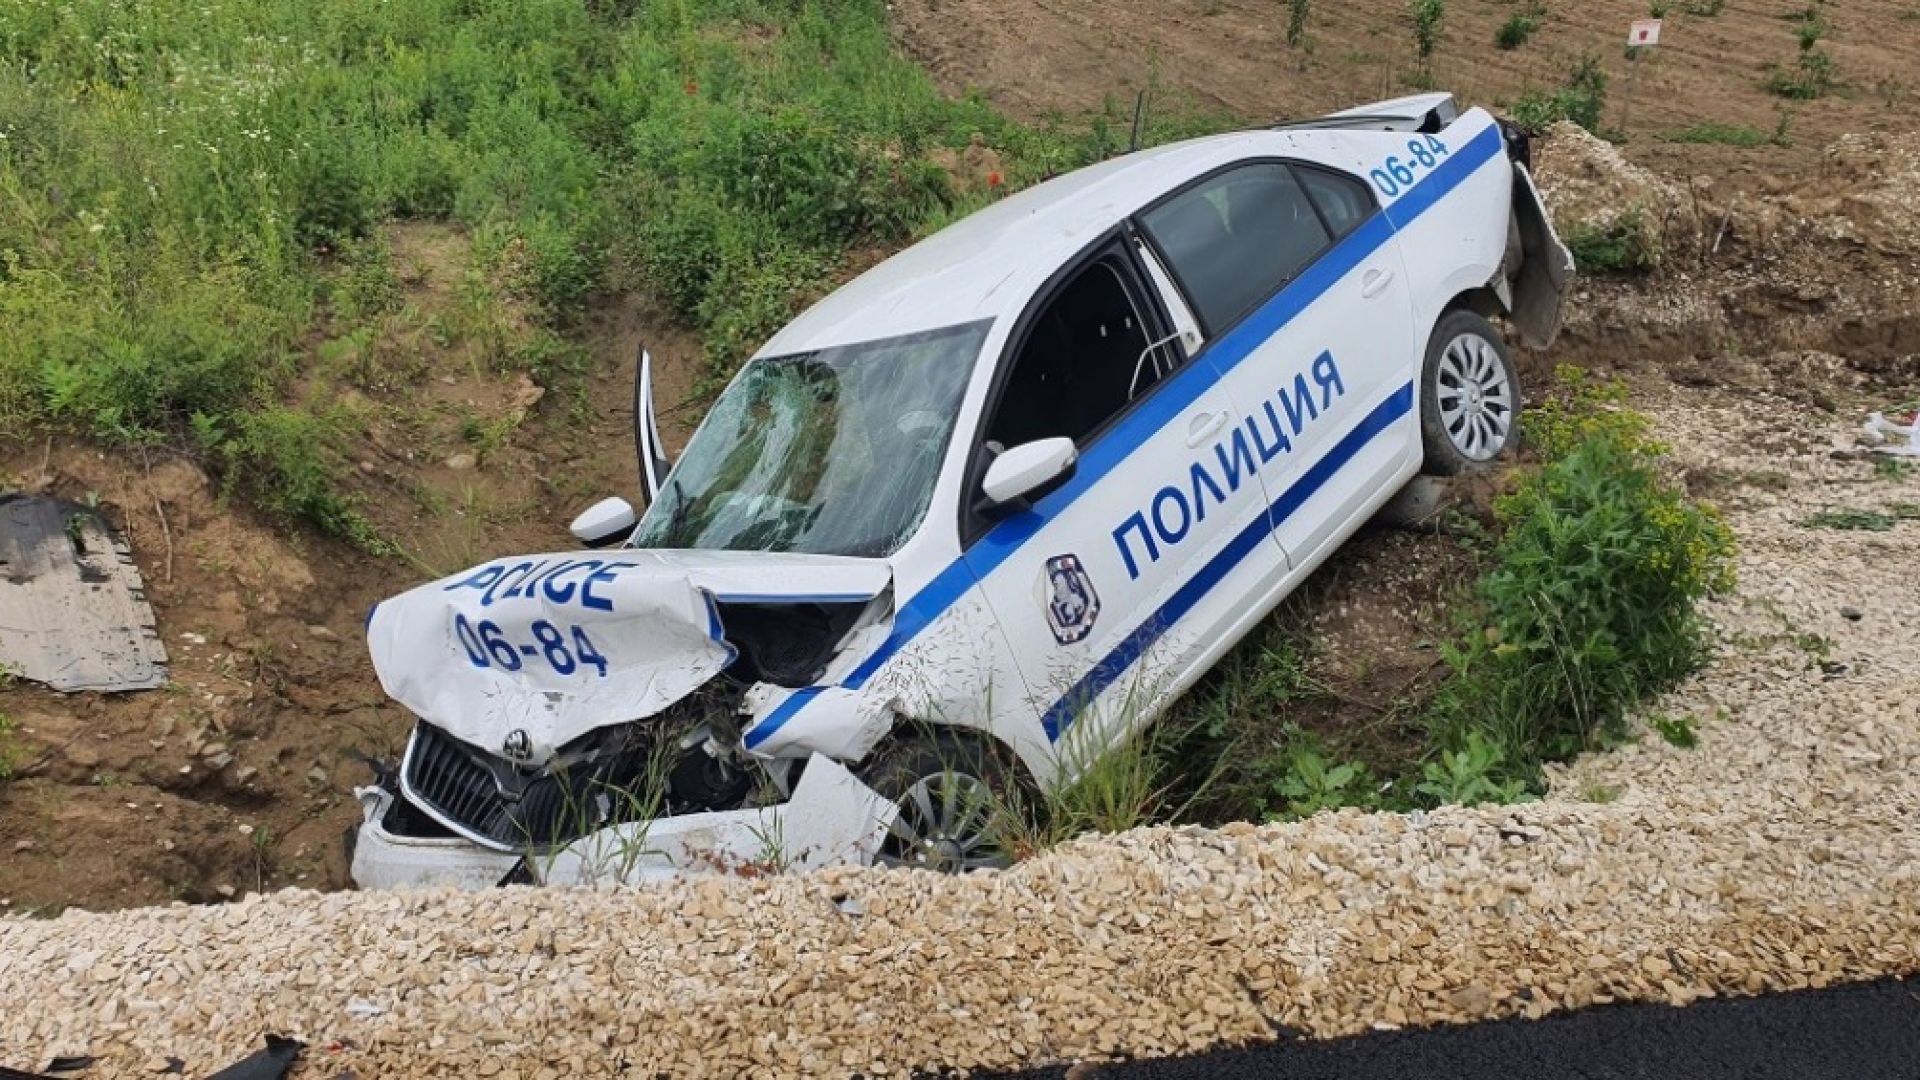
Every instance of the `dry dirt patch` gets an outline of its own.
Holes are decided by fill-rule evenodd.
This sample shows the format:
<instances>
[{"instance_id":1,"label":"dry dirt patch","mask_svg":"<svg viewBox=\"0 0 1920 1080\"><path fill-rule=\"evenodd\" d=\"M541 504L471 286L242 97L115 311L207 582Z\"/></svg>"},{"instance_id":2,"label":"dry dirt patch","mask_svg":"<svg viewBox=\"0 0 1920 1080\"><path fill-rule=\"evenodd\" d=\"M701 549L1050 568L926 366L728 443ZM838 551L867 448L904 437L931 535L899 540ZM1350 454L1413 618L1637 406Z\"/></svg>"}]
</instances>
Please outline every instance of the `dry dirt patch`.
<instances>
[{"instance_id":1,"label":"dry dirt patch","mask_svg":"<svg viewBox=\"0 0 1920 1080\"><path fill-rule=\"evenodd\" d=\"M1110 95L1124 114L1150 78L1201 105L1250 118L1314 115L1407 92L1416 68L1404 0L1315 3L1309 23L1310 49L1286 46L1287 5L1276 0L1178 0L1172 3L1116 3L1099 0L1044 0L1014 5L987 0L901 0L893 6L898 38L951 93L975 89L1014 114L1030 118L1099 109ZM1828 39L1844 91L1792 109L1789 147L1740 148L1667 143L1653 136L1708 121L1775 131L1784 102L1763 88L1769 63L1791 60L1797 48L1790 12L1806 8L1805 0L1734 0L1713 18L1694 17L1670 6L1662 48L1642 65L1632 94L1630 155L1678 176L1713 175L1740 189L1764 189L1785 174L1803 176L1819 167L1824 146L1843 132L1906 131L1920 91L1920 18L1906 0L1868 0L1827 7ZM1612 79L1609 123L1618 123L1627 92L1624 44L1628 23L1648 13L1642 0L1556 0L1534 39L1512 52L1493 48L1495 29L1519 8L1497 3L1448 4L1443 40L1433 62L1433 83L1476 105L1513 100L1528 89L1558 86L1579 53L1592 50Z\"/></svg>"}]
</instances>

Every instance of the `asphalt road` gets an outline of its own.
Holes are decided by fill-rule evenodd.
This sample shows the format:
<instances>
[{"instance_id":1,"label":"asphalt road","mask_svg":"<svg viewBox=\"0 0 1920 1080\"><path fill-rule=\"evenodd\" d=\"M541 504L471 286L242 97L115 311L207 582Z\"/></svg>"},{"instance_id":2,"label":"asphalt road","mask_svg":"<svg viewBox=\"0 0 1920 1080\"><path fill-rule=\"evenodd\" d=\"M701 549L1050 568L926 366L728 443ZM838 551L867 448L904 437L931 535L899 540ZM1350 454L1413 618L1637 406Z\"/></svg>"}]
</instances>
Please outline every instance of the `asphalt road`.
<instances>
[{"instance_id":1,"label":"asphalt road","mask_svg":"<svg viewBox=\"0 0 1920 1080\"><path fill-rule=\"evenodd\" d=\"M1920 1077L1920 981L1885 980L1822 990L1702 1002L1686 1009L1650 1004L1599 1008L1532 1021L1514 1020L1419 1031L1389 1032L1328 1041L1295 1040L1202 1056L1078 1067L1073 1080L1224 1080L1283 1077L1287 1080L1495 1080L1826 1080L1915 1080ZM1009 1080L1051 1080L1068 1076L1065 1067L1003 1075Z\"/></svg>"}]
</instances>

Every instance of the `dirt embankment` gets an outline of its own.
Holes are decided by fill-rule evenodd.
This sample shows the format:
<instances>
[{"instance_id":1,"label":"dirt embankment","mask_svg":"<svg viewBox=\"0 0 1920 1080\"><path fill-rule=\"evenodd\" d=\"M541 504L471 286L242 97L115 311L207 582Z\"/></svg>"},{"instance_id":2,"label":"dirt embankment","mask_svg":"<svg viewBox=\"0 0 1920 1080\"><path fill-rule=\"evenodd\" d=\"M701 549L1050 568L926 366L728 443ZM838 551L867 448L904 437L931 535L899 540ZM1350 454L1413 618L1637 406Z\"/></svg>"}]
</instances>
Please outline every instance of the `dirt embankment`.
<instances>
[{"instance_id":1,"label":"dirt embankment","mask_svg":"<svg viewBox=\"0 0 1920 1080\"><path fill-rule=\"evenodd\" d=\"M1659 266L1650 274L1588 275L1577 284L1565 338L1551 352L1551 360L1704 385L1794 379L1817 391L1825 370L1854 372L1833 389L1869 382L1892 384L1920 380L1920 131L1841 137L1828 147L1809 176L1765 194L1734 190L1707 177L1677 178L1632 163L1614 147L1568 123L1552 129L1537 154L1539 181L1562 233L1613 226L1636 229L1659 251ZM1795 373L1805 363L1772 364L1776 356L1824 354L1811 375ZM1832 409L1839 400L1830 394L1815 400Z\"/></svg>"}]
</instances>

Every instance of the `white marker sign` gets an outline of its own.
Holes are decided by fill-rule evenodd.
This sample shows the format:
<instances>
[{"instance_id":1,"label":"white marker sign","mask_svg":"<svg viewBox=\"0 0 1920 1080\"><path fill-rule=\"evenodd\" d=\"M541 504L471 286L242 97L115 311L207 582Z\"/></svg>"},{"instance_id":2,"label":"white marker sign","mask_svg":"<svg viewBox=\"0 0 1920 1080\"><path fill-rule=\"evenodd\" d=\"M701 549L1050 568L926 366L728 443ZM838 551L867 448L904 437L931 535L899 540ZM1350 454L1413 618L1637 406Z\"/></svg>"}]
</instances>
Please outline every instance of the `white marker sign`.
<instances>
[{"instance_id":1,"label":"white marker sign","mask_svg":"<svg viewBox=\"0 0 1920 1080\"><path fill-rule=\"evenodd\" d=\"M1641 19L1631 23L1628 41L1628 47L1646 47L1658 45L1662 24L1660 19Z\"/></svg>"}]
</instances>

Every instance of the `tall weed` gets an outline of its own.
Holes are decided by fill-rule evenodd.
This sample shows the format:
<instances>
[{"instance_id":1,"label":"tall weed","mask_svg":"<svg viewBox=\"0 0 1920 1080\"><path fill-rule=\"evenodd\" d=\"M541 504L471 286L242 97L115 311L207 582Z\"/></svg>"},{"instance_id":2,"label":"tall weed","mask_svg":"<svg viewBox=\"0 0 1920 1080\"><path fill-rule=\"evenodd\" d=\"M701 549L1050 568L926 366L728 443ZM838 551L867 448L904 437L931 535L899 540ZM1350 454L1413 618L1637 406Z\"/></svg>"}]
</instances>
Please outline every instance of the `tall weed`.
<instances>
[{"instance_id":1,"label":"tall weed","mask_svg":"<svg viewBox=\"0 0 1920 1080\"><path fill-rule=\"evenodd\" d=\"M1623 407L1623 390L1570 375L1571 388L1559 402L1522 421L1545 460L1496 505L1501 534L1490 571L1476 584L1464 634L1444 653L1454 675L1432 703L1431 724L1437 746L1468 749L1477 736L1522 772L1591 747L1615 731L1628 708L1696 668L1706 652L1706 635L1695 605L1733 587L1733 537L1714 510L1691 500L1659 467L1663 448L1647 437L1645 419Z\"/></svg>"}]
</instances>

